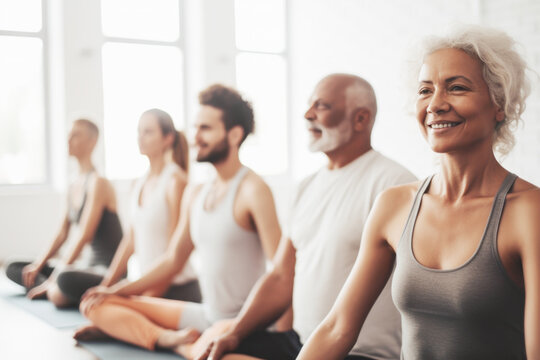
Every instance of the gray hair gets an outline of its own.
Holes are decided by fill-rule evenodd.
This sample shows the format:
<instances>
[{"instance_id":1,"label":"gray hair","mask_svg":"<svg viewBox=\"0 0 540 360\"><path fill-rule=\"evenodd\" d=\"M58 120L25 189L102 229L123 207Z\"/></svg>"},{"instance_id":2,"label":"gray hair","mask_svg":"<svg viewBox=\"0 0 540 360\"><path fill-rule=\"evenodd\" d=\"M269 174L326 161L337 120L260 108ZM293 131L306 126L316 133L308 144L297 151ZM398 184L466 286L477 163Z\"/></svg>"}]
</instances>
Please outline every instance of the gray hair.
<instances>
[{"instance_id":1,"label":"gray hair","mask_svg":"<svg viewBox=\"0 0 540 360\"><path fill-rule=\"evenodd\" d=\"M460 49L472 57L481 60L483 67L483 77L488 87L491 98L494 104L504 110L505 117L503 121L499 122L495 129L493 143L493 150L503 155L507 154L513 147L515 143L513 132L520 120L525 108L525 101L530 93L530 83L525 73L528 68L525 61L516 49L516 43L512 38L502 31L481 26L469 25L456 28L445 36L427 38L424 42L422 48L422 60L428 55L438 50L449 48Z\"/></svg>"}]
</instances>

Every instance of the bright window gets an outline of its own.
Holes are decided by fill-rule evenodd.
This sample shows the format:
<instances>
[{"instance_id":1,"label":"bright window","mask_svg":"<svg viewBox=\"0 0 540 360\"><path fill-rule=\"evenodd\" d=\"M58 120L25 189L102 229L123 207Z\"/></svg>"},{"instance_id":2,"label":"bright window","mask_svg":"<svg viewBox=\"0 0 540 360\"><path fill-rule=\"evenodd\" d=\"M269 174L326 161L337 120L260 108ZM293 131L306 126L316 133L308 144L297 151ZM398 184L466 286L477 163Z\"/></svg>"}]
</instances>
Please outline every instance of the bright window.
<instances>
[{"instance_id":1,"label":"bright window","mask_svg":"<svg viewBox=\"0 0 540 360\"><path fill-rule=\"evenodd\" d=\"M236 45L238 51L236 59L236 80L238 89L253 103L255 115L255 134L249 137L242 149L240 154L242 161L262 175L276 175L285 173L288 169L287 112L286 49L285 32L285 0L235 0Z\"/></svg>"},{"instance_id":2,"label":"bright window","mask_svg":"<svg viewBox=\"0 0 540 360\"><path fill-rule=\"evenodd\" d=\"M105 36L113 37L162 41L176 41L179 37L180 22L179 17L180 12L178 0L107 0L101 2L102 10L102 22L103 32Z\"/></svg>"},{"instance_id":3,"label":"bright window","mask_svg":"<svg viewBox=\"0 0 540 360\"><path fill-rule=\"evenodd\" d=\"M287 140L286 136L287 118L285 88L285 61L282 56L276 55L249 53L240 53L237 57L237 85L240 90L249 97L253 103L256 122L255 134L249 137L241 150L242 160L260 172L267 175L274 174L279 174L287 171Z\"/></svg>"},{"instance_id":4,"label":"bright window","mask_svg":"<svg viewBox=\"0 0 540 360\"><path fill-rule=\"evenodd\" d=\"M0 184L37 184L47 182L47 169L46 122L44 101L43 42L40 31L42 27L41 0L1 0L0 5L0 61Z\"/></svg>"},{"instance_id":5,"label":"bright window","mask_svg":"<svg viewBox=\"0 0 540 360\"><path fill-rule=\"evenodd\" d=\"M178 48L165 46L113 43L106 43L103 49L104 102L105 124L106 173L113 178L132 178L141 175L147 164L146 159L139 155L137 144L137 126L139 118L142 112L151 108L159 108L165 110L172 116L177 128L182 127L183 110L182 101L182 54Z\"/></svg>"},{"instance_id":6,"label":"bright window","mask_svg":"<svg viewBox=\"0 0 540 360\"><path fill-rule=\"evenodd\" d=\"M235 0L236 36L236 45L239 50L279 53L285 51L285 0Z\"/></svg>"},{"instance_id":7,"label":"bright window","mask_svg":"<svg viewBox=\"0 0 540 360\"><path fill-rule=\"evenodd\" d=\"M39 32L42 27L42 10L41 6L42 0L0 0L0 30L33 32Z\"/></svg>"},{"instance_id":8,"label":"bright window","mask_svg":"<svg viewBox=\"0 0 540 360\"><path fill-rule=\"evenodd\" d=\"M107 0L102 2L103 32L109 36L132 38L129 42L122 42L116 38L104 44L102 53L103 67L104 110L105 167L108 178L125 179L141 176L147 165L146 158L140 155L137 144L137 123L142 112L151 108L160 108L171 115L178 129L183 128L184 108L183 55L178 40L180 25L179 1L142 1Z\"/></svg>"}]
</instances>

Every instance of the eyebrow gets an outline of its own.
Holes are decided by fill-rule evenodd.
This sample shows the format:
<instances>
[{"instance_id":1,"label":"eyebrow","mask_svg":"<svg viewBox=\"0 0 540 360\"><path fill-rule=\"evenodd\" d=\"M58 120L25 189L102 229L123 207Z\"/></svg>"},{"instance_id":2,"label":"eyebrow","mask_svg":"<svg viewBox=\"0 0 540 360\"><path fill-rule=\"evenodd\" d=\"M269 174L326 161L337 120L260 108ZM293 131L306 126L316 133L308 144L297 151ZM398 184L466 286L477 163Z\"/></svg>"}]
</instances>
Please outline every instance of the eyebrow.
<instances>
[{"instance_id":1,"label":"eyebrow","mask_svg":"<svg viewBox=\"0 0 540 360\"><path fill-rule=\"evenodd\" d=\"M456 80L461 79L469 83L470 84L472 84L472 81L466 77L461 75L456 75L458 76L453 76L449 78L445 79L445 83L451 83L455 81ZM434 84L432 83L434 82L427 80L421 80L420 83Z\"/></svg>"}]
</instances>

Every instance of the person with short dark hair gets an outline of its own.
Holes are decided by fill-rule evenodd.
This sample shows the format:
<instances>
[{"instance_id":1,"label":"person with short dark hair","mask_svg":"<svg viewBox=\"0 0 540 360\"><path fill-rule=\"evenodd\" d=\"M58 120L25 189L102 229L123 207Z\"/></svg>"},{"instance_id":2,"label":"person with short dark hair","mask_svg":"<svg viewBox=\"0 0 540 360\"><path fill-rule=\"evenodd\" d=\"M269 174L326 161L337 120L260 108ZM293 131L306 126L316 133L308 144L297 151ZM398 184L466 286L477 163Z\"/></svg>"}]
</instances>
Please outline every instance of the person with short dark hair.
<instances>
[{"instance_id":1,"label":"person with short dark hair","mask_svg":"<svg viewBox=\"0 0 540 360\"><path fill-rule=\"evenodd\" d=\"M197 162L209 162L216 170L215 178L203 185L193 187L184 198L180 220L170 246L163 257L138 281L120 283L110 288L88 294L80 305L83 313L94 325L79 330L74 337L78 339L87 339L107 335L153 351L157 347L170 349L188 358L192 358L194 350L206 343L209 333L225 331L232 318L237 315L253 286L265 270L265 260L273 258L281 233L271 191L262 178L241 163L239 156L240 145L254 128L253 111L250 104L240 96L236 90L220 85L215 85L201 92L200 99L201 106L196 121L195 143L197 147ZM166 281L183 269L191 254L196 249L200 265L198 274L203 297L203 304L138 296L156 283Z\"/></svg>"}]
</instances>

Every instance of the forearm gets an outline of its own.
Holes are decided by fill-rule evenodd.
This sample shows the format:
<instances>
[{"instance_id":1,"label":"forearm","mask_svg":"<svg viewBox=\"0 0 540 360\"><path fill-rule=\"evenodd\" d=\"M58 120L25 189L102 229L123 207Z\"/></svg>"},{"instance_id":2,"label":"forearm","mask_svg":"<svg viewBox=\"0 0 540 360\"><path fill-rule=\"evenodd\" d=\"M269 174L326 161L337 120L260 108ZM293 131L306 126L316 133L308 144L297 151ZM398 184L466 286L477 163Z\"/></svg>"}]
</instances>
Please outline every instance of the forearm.
<instances>
[{"instance_id":1,"label":"forearm","mask_svg":"<svg viewBox=\"0 0 540 360\"><path fill-rule=\"evenodd\" d=\"M340 360L346 357L348 353L354 344L356 339L353 332L341 331L335 321L327 318L316 330L310 337L302 349L297 359L301 359L305 360L312 359L326 359L331 360L333 359Z\"/></svg>"},{"instance_id":2,"label":"forearm","mask_svg":"<svg viewBox=\"0 0 540 360\"><path fill-rule=\"evenodd\" d=\"M292 302L292 284L290 284L278 275L273 273L269 273L262 277L257 284L256 284L231 330L235 335L242 339L255 330L265 328L277 320L288 308Z\"/></svg>"},{"instance_id":3,"label":"forearm","mask_svg":"<svg viewBox=\"0 0 540 360\"><path fill-rule=\"evenodd\" d=\"M125 274L127 270L127 266L129 259L134 252L133 245L129 239L123 239L118 248L108 269L108 270L101 283L102 286L110 286L116 283L121 276Z\"/></svg>"},{"instance_id":4,"label":"forearm","mask_svg":"<svg viewBox=\"0 0 540 360\"><path fill-rule=\"evenodd\" d=\"M89 241L86 237L82 237L78 239L78 240L68 252L66 256L65 256L63 260L63 264L68 265L74 263L81 253L86 243L90 242Z\"/></svg>"},{"instance_id":5,"label":"forearm","mask_svg":"<svg viewBox=\"0 0 540 360\"><path fill-rule=\"evenodd\" d=\"M58 234L45 253L41 256L35 262L40 269L44 267L50 258L55 255L66 240L68 235L68 231L63 228L61 232Z\"/></svg>"},{"instance_id":6,"label":"forearm","mask_svg":"<svg viewBox=\"0 0 540 360\"><path fill-rule=\"evenodd\" d=\"M171 282L175 275L180 271L181 267L176 264L174 257L166 256L154 266L154 268L145 274L138 280L131 282L123 282L119 283L113 287L114 293L125 296L132 295L139 295L161 283Z\"/></svg>"}]
</instances>

